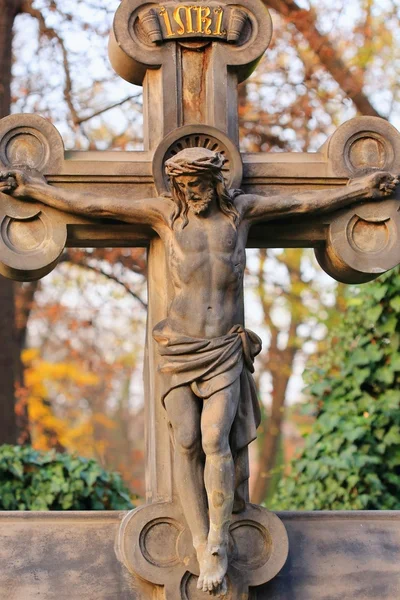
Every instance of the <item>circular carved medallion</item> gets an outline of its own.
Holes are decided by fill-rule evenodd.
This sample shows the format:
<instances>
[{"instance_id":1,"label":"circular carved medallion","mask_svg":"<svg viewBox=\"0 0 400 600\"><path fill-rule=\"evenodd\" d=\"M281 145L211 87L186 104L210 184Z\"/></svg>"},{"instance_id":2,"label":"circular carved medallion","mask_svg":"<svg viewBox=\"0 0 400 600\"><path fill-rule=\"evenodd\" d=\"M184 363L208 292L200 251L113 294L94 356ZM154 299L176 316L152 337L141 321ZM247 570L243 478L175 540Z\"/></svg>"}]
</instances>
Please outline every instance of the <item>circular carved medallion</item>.
<instances>
[{"instance_id":1,"label":"circular carved medallion","mask_svg":"<svg viewBox=\"0 0 400 600\"><path fill-rule=\"evenodd\" d=\"M239 570L255 570L260 568L267 563L271 556L272 544L272 539L267 529L257 522L248 520L245 520L232 524L230 531L234 544L234 550L232 560L232 565Z\"/></svg>"},{"instance_id":2,"label":"circular carved medallion","mask_svg":"<svg viewBox=\"0 0 400 600\"><path fill-rule=\"evenodd\" d=\"M143 555L148 562L158 567L169 567L180 562L177 552L177 540L183 528L174 519L166 518L160 518L149 522L141 532L139 541L141 550Z\"/></svg>"},{"instance_id":3,"label":"circular carved medallion","mask_svg":"<svg viewBox=\"0 0 400 600\"><path fill-rule=\"evenodd\" d=\"M32 281L45 276L53 269L64 249L67 238L67 229L65 225L54 219L54 210L37 204L16 202L8 198L0 211L0 246L1 254L0 273L5 276L20 281Z\"/></svg>"},{"instance_id":4,"label":"circular carved medallion","mask_svg":"<svg viewBox=\"0 0 400 600\"><path fill-rule=\"evenodd\" d=\"M334 278L345 283L363 283L374 279L397 265L399 261L400 231L400 214L398 210L398 200L386 200L381 202L369 203L350 208L343 212L330 224L328 237L326 246L317 247L315 251L317 259L324 270Z\"/></svg>"},{"instance_id":5,"label":"circular carved medallion","mask_svg":"<svg viewBox=\"0 0 400 600\"><path fill-rule=\"evenodd\" d=\"M353 178L375 170L386 171L396 174L400 172L400 134L392 125L380 118L363 116L352 119L342 125L329 139L323 147L329 159L334 174L338 177L348 177Z\"/></svg>"},{"instance_id":6,"label":"circular carved medallion","mask_svg":"<svg viewBox=\"0 0 400 600\"><path fill-rule=\"evenodd\" d=\"M1 224L1 238L10 250L17 252L21 254L35 252L45 245L48 238L48 229L46 224L46 220L41 213L29 219L23 220L6 217Z\"/></svg>"},{"instance_id":7,"label":"circular carved medallion","mask_svg":"<svg viewBox=\"0 0 400 600\"><path fill-rule=\"evenodd\" d=\"M374 254L382 252L386 249L390 241L390 233L393 228L390 226L389 219L383 222L369 221L355 215L348 225L348 237L350 245L357 251L365 253Z\"/></svg>"},{"instance_id":8,"label":"circular carved medallion","mask_svg":"<svg viewBox=\"0 0 400 600\"><path fill-rule=\"evenodd\" d=\"M359 137L354 135L355 139L350 139L347 144L345 150L345 155L349 168L355 172L360 172L371 169L378 169L383 170L386 164L393 162L393 150L391 146L386 147L383 139L378 136L371 133L367 136Z\"/></svg>"},{"instance_id":9,"label":"circular carved medallion","mask_svg":"<svg viewBox=\"0 0 400 600\"><path fill-rule=\"evenodd\" d=\"M1 139L0 152L2 163L8 166L15 165L25 165L31 168L39 170L45 166L49 159L50 149L46 139L39 131L24 127L19 127L10 131Z\"/></svg>"},{"instance_id":10,"label":"circular carved medallion","mask_svg":"<svg viewBox=\"0 0 400 600\"><path fill-rule=\"evenodd\" d=\"M184 576L181 583L180 597L179 600L205 600L209 595L202 591L197 589L198 577L188 572ZM231 586L228 578L227 582L228 592L225 596L226 600L232 598L231 591Z\"/></svg>"},{"instance_id":11,"label":"circular carved medallion","mask_svg":"<svg viewBox=\"0 0 400 600\"><path fill-rule=\"evenodd\" d=\"M47 120L36 115L18 114L8 116L0 121L0 163L3 168L18 167L28 167L47 174L60 172L64 158L64 148L62 139L56 128Z\"/></svg>"},{"instance_id":12,"label":"circular carved medallion","mask_svg":"<svg viewBox=\"0 0 400 600\"><path fill-rule=\"evenodd\" d=\"M138 575L144 579L158 585L165 585L168 580L181 580L187 569L188 562L183 564L179 552L180 541L185 529L185 525L181 523L181 506L171 503L158 503L141 507L127 514L122 523L119 534L118 547L120 558L128 570ZM191 546L189 553L194 551Z\"/></svg>"},{"instance_id":13,"label":"circular carved medallion","mask_svg":"<svg viewBox=\"0 0 400 600\"><path fill-rule=\"evenodd\" d=\"M259 506L247 504L245 512L234 515L230 530L234 546L231 559L230 572L231 578L242 580L245 578L249 586L256 586L264 584L276 576L285 564L288 554L289 547L287 534L284 525L275 514Z\"/></svg>"},{"instance_id":14,"label":"circular carved medallion","mask_svg":"<svg viewBox=\"0 0 400 600\"><path fill-rule=\"evenodd\" d=\"M59 172L64 159L64 145L61 137L57 130L50 122L37 115L24 115L11 115L1 120L0 125L0 163L4 168L21 166L31 168L46 174Z\"/></svg>"}]
</instances>

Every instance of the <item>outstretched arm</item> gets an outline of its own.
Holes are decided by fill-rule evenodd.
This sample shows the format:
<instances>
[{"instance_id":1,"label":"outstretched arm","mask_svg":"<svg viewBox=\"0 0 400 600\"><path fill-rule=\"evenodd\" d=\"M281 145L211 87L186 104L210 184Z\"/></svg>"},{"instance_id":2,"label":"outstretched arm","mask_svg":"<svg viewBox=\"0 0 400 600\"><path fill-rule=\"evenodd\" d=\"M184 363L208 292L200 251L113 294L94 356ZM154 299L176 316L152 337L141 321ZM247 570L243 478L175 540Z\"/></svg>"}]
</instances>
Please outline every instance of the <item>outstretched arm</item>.
<instances>
[{"instance_id":1,"label":"outstretched arm","mask_svg":"<svg viewBox=\"0 0 400 600\"><path fill-rule=\"evenodd\" d=\"M393 194L399 182L398 178L386 172L376 172L370 175L352 180L347 186L333 189L304 192L287 196L283 195L268 197L252 195L245 195L238 198L242 203L244 216L251 221L258 221L289 217L299 214L306 214L315 215L334 211L362 201L383 199Z\"/></svg>"},{"instance_id":2,"label":"outstretched arm","mask_svg":"<svg viewBox=\"0 0 400 600\"><path fill-rule=\"evenodd\" d=\"M81 215L91 218L114 219L129 223L144 224L155 226L161 221L165 222L170 210L168 200L163 198L141 199L120 199L102 197L91 193L77 192L54 187L47 184L44 178L27 170L16 169L0 173L0 192L8 194L20 200L36 201L65 212Z\"/></svg>"}]
</instances>

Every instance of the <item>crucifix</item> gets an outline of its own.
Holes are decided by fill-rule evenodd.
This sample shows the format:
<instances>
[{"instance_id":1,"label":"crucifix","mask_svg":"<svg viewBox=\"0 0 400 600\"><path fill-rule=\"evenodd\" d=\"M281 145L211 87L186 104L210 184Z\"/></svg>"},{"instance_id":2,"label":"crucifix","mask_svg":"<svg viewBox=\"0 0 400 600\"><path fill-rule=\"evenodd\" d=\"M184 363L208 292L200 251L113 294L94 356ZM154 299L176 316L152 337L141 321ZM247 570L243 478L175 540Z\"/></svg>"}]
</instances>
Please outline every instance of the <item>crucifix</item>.
<instances>
[{"instance_id":1,"label":"crucifix","mask_svg":"<svg viewBox=\"0 0 400 600\"><path fill-rule=\"evenodd\" d=\"M321 266L334 278L347 283L368 281L400 263L398 180L396 174L400 172L400 134L381 118L356 118L340 127L317 154L239 154L238 145L237 85L251 74L270 43L272 32L270 15L260 0L249 0L243 6L228 0L152 3L136 0L123 0L116 14L109 49L112 65L125 80L144 86L145 151L113 154L108 152L64 153L62 140L52 125L36 115L12 115L0 121L0 271L9 278L32 281L52 271L65 247L145 245L148 249L149 299L145 376L147 457L146 462L147 505L128 514L121 525L117 547L118 558L148 591L144 597L189 600L214 596L240 600L278 574L289 554L285 527L276 515L249 502L247 445L255 438L260 416L252 375L254 358L262 348L258 336L244 327L243 284L246 247L314 247Z\"/></svg>"}]
</instances>

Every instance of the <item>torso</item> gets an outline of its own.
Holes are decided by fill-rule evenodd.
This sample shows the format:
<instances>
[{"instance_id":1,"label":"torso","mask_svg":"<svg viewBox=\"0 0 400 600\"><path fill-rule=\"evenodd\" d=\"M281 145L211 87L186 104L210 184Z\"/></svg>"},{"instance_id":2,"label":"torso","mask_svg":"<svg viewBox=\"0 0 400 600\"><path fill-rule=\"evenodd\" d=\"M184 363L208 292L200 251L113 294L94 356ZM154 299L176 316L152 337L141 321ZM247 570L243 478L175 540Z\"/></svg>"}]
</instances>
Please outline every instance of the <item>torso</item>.
<instances>
[{"instance_id":1,"label":"torso","mask_svg":"<svg viewBox=\"0 0 400 600\"><path fill-rule=\"evenodd\" d=\"M167 264L174 291L174 296L167 316L170 327L174 330L190 336L209 339L225 335L232 326L243 322L243 280L246 261L245 250L248 230L246 225L240 223L237 229L233 226L231 219L219 211L207 216L197 216L189 213L189 224L182 230L180 221L176 222L174 228L160 232L165 244Z\"/></svg>"}]
</instances>

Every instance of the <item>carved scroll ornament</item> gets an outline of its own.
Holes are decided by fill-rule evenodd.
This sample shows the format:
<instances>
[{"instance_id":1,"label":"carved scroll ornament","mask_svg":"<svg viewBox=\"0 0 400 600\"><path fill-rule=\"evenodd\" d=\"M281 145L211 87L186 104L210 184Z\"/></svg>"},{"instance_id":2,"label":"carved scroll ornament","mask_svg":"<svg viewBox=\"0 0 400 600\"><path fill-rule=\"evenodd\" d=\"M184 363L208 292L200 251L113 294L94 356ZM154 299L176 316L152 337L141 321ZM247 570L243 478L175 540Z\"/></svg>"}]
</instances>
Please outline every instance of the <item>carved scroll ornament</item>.
<instances>
[{"instance_id":1,"label":"carved scroll ornament","mask_svg":"<svg viewBox=\"0 0 400 600\"><path fill-rule=\"evenodd\" d=\"M34 280L44 276L53 269L65 247L67 236L67 226L57 215L57 211L41 204L30 203L28 204L17 201L7 195L2 195L0 206L0 252L1 256L0 271L4 276L23 281ZM0 167L2 171L11 168L24 167L41 174L56 174L61 170L64 159L64 147L62 139L55 127L48 121L36 115L12 115L0 120Z\"/></svg>"},{"instance_id":2,"label":"carved scroll ornament","mask_svg":"<svg viewBox=\"0 0 400 600\"><path fill-rule=\"evenodd\" d=\"M325 245L316 248L316 256L322 268L334 278L345 283L362 283L373 279L398 265L400 261L400 216L398 200L389 199L376 203L365 203L345 210L335 216L330 225ZM352 179L376 171L386 171L393 174L400 174L400 135L397 129L382 119L373 117L357 117L343 124L327 142L322 150L329 161L329 167L335 176ZM399 190L396 194L398 199Z\"/></svg>"}]
</instances>

